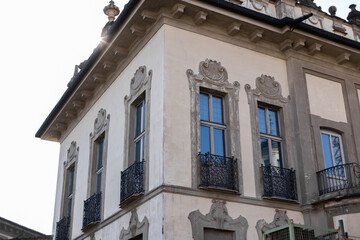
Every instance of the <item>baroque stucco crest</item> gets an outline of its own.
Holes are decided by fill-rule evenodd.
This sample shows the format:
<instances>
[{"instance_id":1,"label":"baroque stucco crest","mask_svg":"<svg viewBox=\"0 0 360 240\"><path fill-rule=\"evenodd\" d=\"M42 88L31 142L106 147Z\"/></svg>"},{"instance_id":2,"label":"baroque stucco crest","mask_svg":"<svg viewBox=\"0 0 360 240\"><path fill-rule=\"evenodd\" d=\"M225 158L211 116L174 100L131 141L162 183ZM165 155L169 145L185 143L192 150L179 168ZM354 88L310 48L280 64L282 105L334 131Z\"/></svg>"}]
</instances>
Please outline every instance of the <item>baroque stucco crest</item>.
<instances>
[{"instance_id":1,"label":"baroque stucco crest","mask_svg":"<svg viewBox=\"0 0 360 240\"><path fill-rule=\"evenodd\" d=\"M199 74L194 74L193 70L189 69L186 72L189 80L190 84L189 83L190 90L195 91L197 86L196 81L200 84L202 83L206 85L214 85L221 88L226 89L234 89L236 93L235 96L237 99L238 95L238 90L240 86L239 81L234 81L233 84L228 82L228 74L226 69L222 66L220 62L215 61L213 60L207 59L204 61L200 62L199 67Z\"/></svg>"},{"instance_id":2,"label":"baroque stucco crest","mask_svg":"<svg viewBox=\"0 0 360 240\"><path fill-rule=\"evenodd\" d=\"M77 147L77 145L76 141L72 141L68 150L67 151L67 162L68 164L74 161L76 161L77 157L78 157L79 147Z\"/></svg>"},{"instance_id":3,"label":"baroque stucco crest","mask_svg":"<svg viewBox=\"0 0 360 240\"><path fill-rule=\"evenodd\" d=\"M98 113L97 117L94 122L94 135L98 134L103 128L107 126L110 115L107 115L107 118L106 115L106 110L101 108Z\"/></svg>"},{"instance_id":4,"label":"baroque stucco crest","mask_svg":"<svg viewBox=\"0 0 360 240\"><path fill-rule=\"evenodd\" d=\"M152 70L149 71L147 77L147 71L146 66L140 66L136 71L132 79L131 78L130 91L132 95L135 91L136 92L151 79L152 75Z\"/></svg>"},{"instance_id":5,"label":"baroque stucco crest","mask_svg":"<svg viewBox=\"0 0 360 240\"><path fill-rule=\"evenodd\" d=\"M204 228L210 228L214 229L225 230L234 232L235 240L245 240L247 235L248 223L246 219L241 215L237 218L233 219L229 216L228 211L225 205L227 203L224 201L216 200L212 200L212 205L208 214L205 215L201 214L199 210L194 211L190 213L188 217L191 222L192 228L192 233L194 240L204 239Z\"/></svg>"},{"instance_id":6,"label":"baroque stucco crest","mask_svg":"<svg viewBox=\"0 0 360 240\"><path fill-rule=\"evenodd\" d=\"M264 232L271 229L287 224L289 219L285 211L277 209L276 208L273 221L271 223L267 223L264 219L258 220L256 225L255 227L257 230L259 240L262 240L262 236L263 232Z\"/></svg>"},{"instance_id":7,"label":"baroque stucco crest","mask_svg":"<svg viewBox=\"0 0 360 240\"><path fill-rule=\"evenodd\" d=\"M282 101L280 102L287 103L288 99L283 97L282 95L282 91L281 86L279 82L275 81L274 77L273 77L266 75L262 75L256 79L256 89L252 90L251 91L251 86L248 84L245 85L245 89L248 93L251 92L255 95L258 96L264 95L267 98Z\"/></svg>"},{"instance_id":8,"label":"baroque stucco crest","mask_svg":"<svg viewBox=\"0 0 360 240\"><path fill-rule=\"evenodd\" d=\"M147 240L148 238L148 234L149 222L146 216L140 223L139 221L137 213L137 209L136 208L131 211L131 216L129 222L129 226L127 230L125 230L123 226L122 231L121 229L119 240L128 240L140 235L142 235L142 239Z\"/></svg>"}]
</instances>

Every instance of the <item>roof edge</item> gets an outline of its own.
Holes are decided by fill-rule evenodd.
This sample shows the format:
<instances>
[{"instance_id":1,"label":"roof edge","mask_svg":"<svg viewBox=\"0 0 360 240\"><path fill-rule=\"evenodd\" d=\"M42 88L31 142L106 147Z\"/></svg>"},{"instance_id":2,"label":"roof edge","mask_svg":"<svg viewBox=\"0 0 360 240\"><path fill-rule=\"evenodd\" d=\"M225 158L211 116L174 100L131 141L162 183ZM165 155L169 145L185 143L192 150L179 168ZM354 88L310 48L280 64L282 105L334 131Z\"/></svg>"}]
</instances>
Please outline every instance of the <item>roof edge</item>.
<instances>
[{"instance_id":1,"label":"roof edge","mask_svg":"<svg viewBox=\"0 0 360 240\"><path fill-rule=\"evenodd\" d=\"M100 44L95 48L95 49L86 62L84 68L76 75L74 79L70 85L63 94L58 102L47 117L41 126L38 130L35 135L36 138L41 138L46 130L59 112L63 107L66 103L69 98L74 92L93 65L98 59L103 49ZM111 40L113 35L120 27L125 20L131 12L138 2L140 0L128 0L130 1L126 4L118 17L107 33Z\"/></svg>"}]
</instances>

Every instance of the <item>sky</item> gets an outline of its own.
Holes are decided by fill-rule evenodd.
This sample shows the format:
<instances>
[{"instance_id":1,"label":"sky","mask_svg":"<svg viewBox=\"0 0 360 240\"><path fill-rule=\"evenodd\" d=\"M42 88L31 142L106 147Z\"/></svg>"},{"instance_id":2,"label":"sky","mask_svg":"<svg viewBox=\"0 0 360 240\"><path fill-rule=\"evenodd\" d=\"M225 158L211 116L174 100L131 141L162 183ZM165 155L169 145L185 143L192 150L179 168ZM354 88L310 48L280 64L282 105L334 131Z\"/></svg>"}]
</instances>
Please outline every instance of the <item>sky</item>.
<instances>
[{"instance_id":1,"label":"sky","mask_svg":"<svg viewBox=\"0 0 360 240\"><path fill-rule=\"evenodd\" d=\"M107 18L103 12L103 8L108 4L108 0L64 0L60 1L38 0L24 0L10 1L0 0L0 29L2 33L0 39L0 103L1 111L0 124L1 128L0 149L1 153L0 162L0 216L45 234L52 234L52 230L59 150L59 144L42 140L35 138L35 133L63 94L73 74L75 64L79 64L90 56L94 48L99 44L102 27L107 23ZM322 6L323 11L328 12L328 6L335 5L338 10L336 15L346 19L349 12L349 5L360 0L314 0L318 5ZM127 0L115 0L115 4L122 10Z\"/></svg>"}]
</instances>

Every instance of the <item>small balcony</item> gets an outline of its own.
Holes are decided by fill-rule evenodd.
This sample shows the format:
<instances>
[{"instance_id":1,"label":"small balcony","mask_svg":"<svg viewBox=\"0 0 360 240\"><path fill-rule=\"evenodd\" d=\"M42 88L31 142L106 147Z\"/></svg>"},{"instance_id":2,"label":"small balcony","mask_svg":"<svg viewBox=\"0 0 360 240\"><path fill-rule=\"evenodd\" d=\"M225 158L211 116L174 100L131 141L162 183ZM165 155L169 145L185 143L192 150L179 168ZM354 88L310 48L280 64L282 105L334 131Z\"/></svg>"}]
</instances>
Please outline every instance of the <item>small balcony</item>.
<instances>
[{"instance_id":1,"label":"small balcony","mask_svg":"<svg viewBox=\"0 0 360 240\"><path fill-rule=\"evenodd\" d=\"M121 185L120 204L122 204L126 201L130 199L135 198L143 194L144 194L144 179L145 161L141 161L143 162L136 162L130 166L125 170L121 172Z\"/></svg>"},{"instance_id":2,"label":"small balcony","mask_svg":"<svg viewBox=\"0 0 360 240\"><path fill-rule=\"evenodd\" d=\"M69 232L70 228L70 224L71 220L70 217L65 217L56 223L56 231L55 240L68 240L70 239Z\"/></svg>"},{"instance_id":3,"label":"small balcony","mask_svg":"<svg viewBox=\"0 0 360 240\"><path fill-rule=\"evenodd\" d=\"M100 193L96 193L93 195L88 199L84 201L83 223L83 229L84 229L93 225L101 221L101 204L102 196L101 191Z\"/></svg>"},{"instance_id":4,"label":"small balcony","mask_svg":"<svg viewBox=\"0 0 360 240\"><path fill-rule=\"evenodd\" d=\"M328 193L340 191L347 190L343 195L352 194L358 190L360 193L360 165L356 163L347 163L349 164L344 164L325 169L321 171L317 172L318 185L319 191L320 196Z\"/></svg>"},{"instance_id":5,"label":"small balcony","mask_svg":"<svg viewBox=\"0 0 360 240\"><path fill-rule=\"evenodd\" d=\"M281 199L297 201L298 197L297 194L296 177L295 170L289 169L273 166L261 166L261 171L263 176L264 197L271 198L277 198Z\"/></svg>"},{"instance_id":6,"label":"small balcony","mask_svg":"<svg viewBox=\"0 0 360 240\"><path fill-rule=\"evenodd\" d=\"M209 188L223 190L238 192L237 173L237 160L233 158L210 154L200 154L198 155L200 170L200 181L199 188Z\"/></svg>"}]
</instances>

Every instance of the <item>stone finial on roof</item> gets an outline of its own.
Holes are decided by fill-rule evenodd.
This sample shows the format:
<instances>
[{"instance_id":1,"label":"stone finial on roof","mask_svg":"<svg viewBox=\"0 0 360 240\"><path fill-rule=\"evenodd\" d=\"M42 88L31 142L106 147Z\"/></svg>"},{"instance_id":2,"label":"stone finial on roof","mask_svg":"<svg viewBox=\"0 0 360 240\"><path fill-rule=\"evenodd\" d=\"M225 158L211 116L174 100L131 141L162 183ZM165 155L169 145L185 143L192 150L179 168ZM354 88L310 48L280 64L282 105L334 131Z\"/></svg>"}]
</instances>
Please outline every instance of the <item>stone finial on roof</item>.
<instances>
[{"instance_id":1,"label":"stone finial on roof","mask_svg":"<svg viewBox=\"0 0 360 240\"><path fill-rule=\"evenodd\" d=\"M120 12L119 8L115 5L114 1L111 0L108 5L104 7L103 12L104 10L105 15L107 15L109 20L105 25L102 30L101 36L104 37L107 33L111 26L114 22L115 18Z\"/></svg>"},{"instance_id":2,"label":"stone finial on roof","mask_svg":"<svg viewBox=\"0 0 360 240\"><path fill-rule=\"evenodd\" d=\"M349 22L350 23L355 24L359 26L360 26L360 11L357 11L356 8L356 4L352 4L348 7L352 10L351 11L348 15L347 19Z\"/></svg>"},{"instance_id":3,"label":"stone finial on roof","mask_svg":"<svg viewBox=\"0 0 360 240\"><path fill-rule=\"evenodd\" d=\"M321 10L321 7L317 6L314 2L314 0L298 0L298 3L303 5L306 6L311 7L316 9Z\"/></svg>"},{"instance_id":4,"label":"stone finial on roof","mask_svg":"<svg viewBox=\"0 0 360 240\"><path fill-rule=\"evenodd\" d=\"M115 5L114 1L111 0L109 3L109 5L105 6L103 10L106 16L107 14L109 21L114 21L116 16L120 13L120 12L119 8Z\"/></svg>"},{"instance_id":5,"label":"stone finial on roof","mask_svg":"<svg viewBox=\"0 0 360 240\"><path fill-rule=\"evenodd\" d=\"M331 16L335 16L336 14L337 8L334 6L330 6L328 10Z\"/></svg>"}]
</instances>

